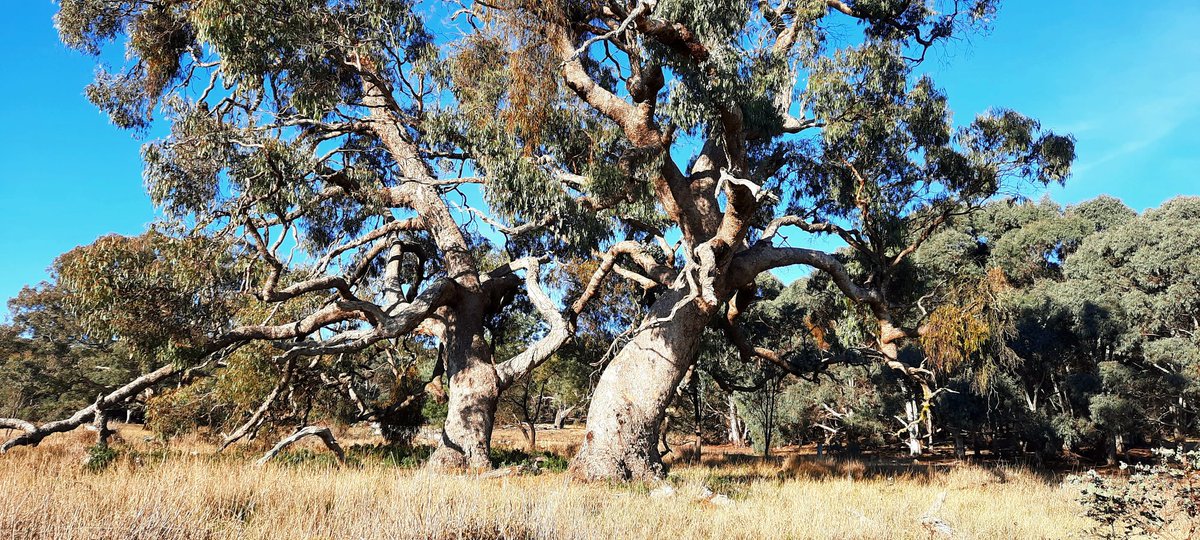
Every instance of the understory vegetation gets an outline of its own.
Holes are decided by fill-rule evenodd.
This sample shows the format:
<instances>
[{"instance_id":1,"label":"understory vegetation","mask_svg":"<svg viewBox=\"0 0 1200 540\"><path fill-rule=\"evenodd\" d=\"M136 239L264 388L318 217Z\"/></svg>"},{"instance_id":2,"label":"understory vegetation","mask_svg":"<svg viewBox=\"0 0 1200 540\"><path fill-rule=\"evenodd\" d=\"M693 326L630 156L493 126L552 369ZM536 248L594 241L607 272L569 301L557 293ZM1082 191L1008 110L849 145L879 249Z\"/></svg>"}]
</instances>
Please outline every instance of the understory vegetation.
<instances>
[{"instance_id":1,"label":"understory vegetation","mask_svg":"<svg viewBox=\"0 0 1200 540\"><path fill-rule=\"evenodd\" d=\"M766 460L744 455L706 455L704 465L678 465L662 484L580 484L561 472L548 471L485 479L431 474L376 452L363 452L357 464L339 467L333 460L301 459L306 450L266 467L255 467L249 455L212 456L212 446L183 442L167 451L133 443L104 471L85 471L79 464L90 433L56 435L37 449L16 450L0 462L0 488L10 494L0 508L0 535L19 538L174 539L225 538L537 538L930 538L931 530L920 521L944 493L944 501L934 514L966 538L1064 538L1084 532L1090 525L1076 501L1077 487L1026 469L1000 466L920 466L804 456ZM137 439L144 430L120 427L125 439ZM661 496L661 485L672 486L673 495ZM711 502L716 495L728 496L729 502Z\"/></svg>"}]
</instances>

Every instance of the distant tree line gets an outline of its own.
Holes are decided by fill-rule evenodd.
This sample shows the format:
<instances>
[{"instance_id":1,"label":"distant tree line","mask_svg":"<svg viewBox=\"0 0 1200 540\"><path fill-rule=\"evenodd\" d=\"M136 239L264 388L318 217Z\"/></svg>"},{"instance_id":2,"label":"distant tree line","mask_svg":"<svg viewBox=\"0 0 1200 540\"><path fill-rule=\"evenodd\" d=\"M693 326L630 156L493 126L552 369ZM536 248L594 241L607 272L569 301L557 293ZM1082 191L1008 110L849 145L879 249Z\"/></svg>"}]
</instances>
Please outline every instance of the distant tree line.
<instances>
[{"instance_id":1,"label":"distant tree line","mask_svg":"<svg viewBox=\"0 0 1200 540\"><path fill-rule=\"evenodd\" d=\"M820 273L785 287L772 280L762 284L767 299L750 310L751 331L788 349L788 362L807 371L794 378L768 364L748 378L739 367L736 351L714 339L700 358L701 422L707 443L748 440L762 451L767 444L817 444L819 448L863 449L884 447L922 452L931 444L953 446L959 454L982 453L1036 461L1088 459L1115 463L1130 446L1172 446L1198 434L1196 395L1200 366L1200 270L1200 198L1178 197L1140 215L1112 197L1102 197L1064 208L1046 199L1039 202L996 201L934 236L914 255L914 286L928 312L922 337L901 351L905 362L933 371L937 385L931 396L853 349L863 325Z\"/></svg>"}]
</instances>

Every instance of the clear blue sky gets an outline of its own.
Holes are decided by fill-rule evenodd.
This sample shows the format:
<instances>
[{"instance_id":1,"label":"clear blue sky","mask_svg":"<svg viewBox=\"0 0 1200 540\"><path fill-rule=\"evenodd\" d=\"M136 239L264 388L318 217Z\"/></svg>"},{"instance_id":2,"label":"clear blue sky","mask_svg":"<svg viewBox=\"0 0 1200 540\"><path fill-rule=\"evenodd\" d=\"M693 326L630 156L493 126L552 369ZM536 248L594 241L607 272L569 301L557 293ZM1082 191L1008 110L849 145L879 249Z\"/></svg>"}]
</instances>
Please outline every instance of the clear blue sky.
<instances>
[{"instance_id":1,"label":"clear blue sky","mask_svg":"<svg viewBox=\"0 0 1200 540\"><path fill-rule=\"evenodd\" d=\"M924 67L947 92L961 123L991 106L1010 107L1041 120L1045 126L1074 134L1078 140L1077 172L1066 187L1049 192L1054 199L1069 204L1104 194L1115 195L1139 211L1179 194L1200 195L1200 1L1172 0L1141 4L1112 0L1076 0L1052 2L1010 0L1002 8L993 32L934 50ZM58 254L108 233L138 234L155 215L142 187L139 141L112 126L82 95L95 67L92 59L66 49L59 42L50 20L57 6L49 0L9 1L0 24L0 50L5 51L0 89L0 145L9 152L8 164L0 174L0 299L12 298L23 285L45 280L47 268Z\"/></svg>"}]
</instances>

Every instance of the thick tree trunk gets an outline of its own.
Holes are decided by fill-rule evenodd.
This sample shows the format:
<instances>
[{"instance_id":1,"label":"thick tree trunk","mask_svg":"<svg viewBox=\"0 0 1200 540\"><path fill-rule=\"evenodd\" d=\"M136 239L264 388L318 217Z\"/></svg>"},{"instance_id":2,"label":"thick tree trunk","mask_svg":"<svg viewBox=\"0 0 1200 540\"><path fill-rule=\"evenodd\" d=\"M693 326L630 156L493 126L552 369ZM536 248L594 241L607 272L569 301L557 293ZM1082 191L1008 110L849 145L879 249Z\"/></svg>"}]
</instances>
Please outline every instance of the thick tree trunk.
<instances>
[{"instance_id":1,"label":"thick tree trunk","mask_svg":"<svg viewBox=\"0 0 1200 540\"><path fill-rule=\"evenodd\" d=\"M657 447L659 430L666 408L693 360L708 317L682 290L665 292L654 304L645 324L619 352L604 371L595 391L587 416L587 428L581 448L572 462L571 469L577 477L588 480L607 479L629 480L658 478L665 473Z\"/></svg>"},{"instance_id":2,"label":"thick tree trunk","mask_svg":"<svg viewBox=\"0 0 1200 540\"><path fill-rule=\"evenodd\" d=\"M427 465L435 470L450 470L490 468L490 441L500 384L484 335L483 320L487 307L487 297L481 285L478 266L462 232L448 206L431 182L436 176L406 132L397 110L385 91L368 78L363 77L364 104L372 111L368 125L379 137L408 181L389 191L391 197L416 211L441 252L445 270L458 287L459 297L447 307L437 310L439 322L444 327L441 335L446 346L445 368L450 390L447 415L440 444ZM400 289L392 286L386 293L398 297Z\"/></svg>"},{"instance_id":3,"label":"thick tree trunk","mask_svg":"<svg viewBox=\"0 0 1200 540\"><path fill-rule=\"evenodd\" d=\"M96 445L100 447L107 447L111 436L114 432L108 427L109 418L109 414L103 407L103 395L98 395L94 404L95 410L93 424L93 428L97 433L97 440Z\"/></svg>"},{"instance_id":4,"label":"thick tree trunk","mask_svg":"<svg viewBox=\"0 0 1200 540\"><path fill-rule=\"evenodd\" d=\"M484 318L494 300L485 289L478 292L466 291L451 305L437 311L437 333L445 344L445 371L449 384L448 412L439 447L431 457L428 466L435 470L491 469L490 444L500 392L515 381L528 374L563 344L570 337L570 327L538 284L538 259L528 258L513 262L510 271L520 268L526 269L526 289L536 307L551 323L551 331L519 355L499 364L494 364L490 347L484 337ZM531 423L541 414L540 396ZM492 279L504 279L493 275Z\"/></svg>"},{"instance_id":5,"label":"thick tree trunk","mask_svg":"<svg viewBox=\"0 0 1200 540\"><path fill-rule=\"evenodd\" d=\"M498 396L495 371L492 365L472 357L449 378L450 384L448 410L439 446L430 458L429 465L432 469L446 471L454 470L491 468L490 455L490 444Z\"/></svg>"},{"instance_id":6,"label":"thick tree trunk","mask_svg":"<svg viewBox=\"0 0 1200 540\"><path fill-rule=\"evenodd\" d=\"M449 471L491 469L490 444L499 392L499 383L488 345L483 337L482 310L472 306L470 301L465 301L455 308L462 316L447 309L439 311L445 319L446 373L449 385L448 411L439 446L430 458L428 465L433 470Z\"/></svg>"}]
</instances>

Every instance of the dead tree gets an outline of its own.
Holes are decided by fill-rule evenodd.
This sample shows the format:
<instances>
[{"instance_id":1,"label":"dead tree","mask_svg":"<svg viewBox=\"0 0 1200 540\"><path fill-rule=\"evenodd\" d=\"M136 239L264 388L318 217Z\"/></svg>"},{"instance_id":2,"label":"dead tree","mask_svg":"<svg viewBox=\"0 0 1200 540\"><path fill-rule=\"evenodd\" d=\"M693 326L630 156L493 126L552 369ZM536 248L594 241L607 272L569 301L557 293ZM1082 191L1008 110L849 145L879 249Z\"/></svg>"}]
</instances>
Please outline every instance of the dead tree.
<instances>
[{"instance_id":1,"label":"dead tree","mask_svg":"<svg viewBox=\"0 0 1200 540\"><path fill-rule=\"evenodd\" d=\"M560 406L556 412L553 424L555 430L559 430L564 429L566 423L574 412L578 407L578 403L564 408Z\"/></svg>"}]
</instances>

